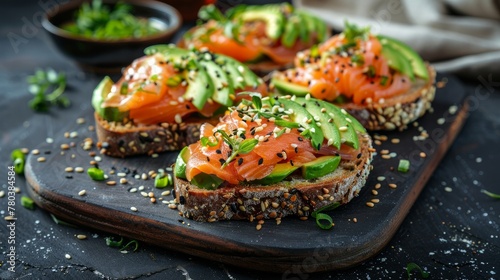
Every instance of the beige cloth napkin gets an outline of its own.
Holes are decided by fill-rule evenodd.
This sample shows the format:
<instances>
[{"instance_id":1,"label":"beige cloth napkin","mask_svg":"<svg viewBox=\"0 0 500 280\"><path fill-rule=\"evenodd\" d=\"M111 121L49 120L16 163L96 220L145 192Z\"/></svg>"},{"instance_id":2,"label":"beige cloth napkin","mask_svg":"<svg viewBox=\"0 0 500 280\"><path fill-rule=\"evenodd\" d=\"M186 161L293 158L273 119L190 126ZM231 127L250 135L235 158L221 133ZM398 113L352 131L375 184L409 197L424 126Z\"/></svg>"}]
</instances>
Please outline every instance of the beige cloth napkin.
<instances>
[{"instance_id":1,"label":"beige cloth napkin","mask_svg":"<svg viewBox=\"0 0 500 280\"><path fill-rule=\"evenodd\" d=\"M492 76L493 81L500 81L500 0L374 0L370 1L354 0L294 0L293 4L300 8L307 10L323 19L335 30L342 30L346 19L361 26L369 25L374 33L388 35L399 39L407 43L420 53L425 60L431 61L438 71L454 73L462 77L476 80L481 76L485 77Z\"/></svg>"}]
</instances>

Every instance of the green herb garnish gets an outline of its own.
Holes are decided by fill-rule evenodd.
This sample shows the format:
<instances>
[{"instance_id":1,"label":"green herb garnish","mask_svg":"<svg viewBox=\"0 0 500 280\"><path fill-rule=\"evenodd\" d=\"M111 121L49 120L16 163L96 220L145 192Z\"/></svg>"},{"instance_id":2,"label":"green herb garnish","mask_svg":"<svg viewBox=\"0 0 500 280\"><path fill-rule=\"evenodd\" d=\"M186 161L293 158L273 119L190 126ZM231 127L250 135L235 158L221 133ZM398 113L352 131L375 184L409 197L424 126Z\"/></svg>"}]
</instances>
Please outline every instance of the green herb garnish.
<instances>
[{"instance_id":1,"label":"green herb garnish","mask_svg":"<svg viewBox=\"0 0 500 280\"><path fill-rule=\"evenodd\" d=\"M26 196L23 195L21 198L21 205L27 209L34 210L35 208L35 204L33 200L30 197Z\"/></svg>"},{"instance_id":2,"label":"green herb garnish","mask_svg":"<svg viewBox=\"0 0 500 280\"><path fill-rule=\"evenodd\" d=\"M101 181L105 180L104 172L103 170L96 167L92 167L87 169L87 173L93 180L97 181Z\"/></svg>"},{"instance_id":3,"label":"green herb garnish","mask_svg":"<svg viewBox=\"0 0 500 280\"><path fill-rule=\"evenodd\" d=\"M24 172L25 159L25 155L20 149L16 149L11 152L11 159L13 163L14 167L14 170L16 174L23 174Z\"/></svg>"},{"instance_id":4,"label":"green herb garnish","mask_svg":"<svg viewBox=\"0 0 500 280\"><path fill-rule=\"evenodd\" d=\"M128 38L137 38L157 34L160 30L154 27L150 21L146 18L135 17L132 13L133 7L129 4L118 2L115 6L103 5L102 0L93 0L92 3L83 3L76 15L75 21L71 23L62 26L62 28L71 33L89 38L94 38L108 40L112 40Z\"/></svg>"},{"instance_id":5,"label":"green herb garnish","mask_svg":"<svg viewBox=\"0 0 500 280\"><path fill-rule=\"evenodd\" d=\"M316 219L316 222L318 226L322 229L329 229L333 227L333 222L332 217L327 214L321 212L328 211L332 210L342 205L338 202L333 203L333 204L322 207L311 213L311 216Z\"/></svg>"},{"instance_id":6,"label":"green herb garnish","mask_svg":"<svg viewBox=\"0 0 500 280\"><path fill-rule=\"evenodd\" d=\"M398 167L398 171L401 172L405 173L409 171L410 167L410 161L405 159L401 159L399 162Z\"/></svg>"},{"instance_id":7,"label":"green herb garnish","mask_svg":"<svg viewBox=\"0 0 500 280\"><path fill-rule=\"evenodd\" d=\"M364 64L364 57L360 54L355 54L351 57L351 61L353 64L362 65Z\"/></svg>"},{"instance_id":8,"label":"green herb garnish","mask_svg":"<svg viewBox=\"0 0 500 280\"><path fill-rule=\"evenodd\" d=\"M133 245L133 250L131 251L135 252L138 248L139 244L137 240L132 240L129 242L121 248L120 247L120 251L124 251Z\"/></svg>"},{"instance_id":9,"label":"green herb garnish","mask_svg":"<svg viewBox=\"0 0 500 280\"><path fill-rule=\"evenodd\" d=\"M370 29L367 25L367 27L359 27L355 24L350 23L347 21L345 21L345 28L343 32L344 35L346 39L350 42L354 41L359 38L363 40L367 40L369 35Z\"/></svg>"},{"instance_id":10,"label":"green herb garnish","mask_svg":"<svg viewBox=\"0 0 500 280\"><path fill-rule=\"evenodd\" d=\"M59 73L52 69L47 69L46 71L42 70L37 70L34 75L28 76L27 81L29 85L29 92L34 95L33 99L29 103L30 108L38 112L44 112L48 111L51 105L58 105L62 107L68 107L70 103L69 99L63 95L66 85L66 78L64 72L59 72Z\"/></svg>"},{"instance_id":11,"label":"green herb garnish","mask_svg":"<svg viewBox=\"0 0 500 280\"><path fill-rule=\"evenodd\" d=\"M414 270L418 270L420 273L421 277L425 279L428 278L429 274L429 273L421 269L417 264L412 262L413 263L408 263L407 266L406 270L407 270L408 279L411 279L411 272Z\"/></svg>"},{"instance_id":12,"label":"green herb garnish","mask_svg":"<svg viewBox=\"0 0 500 280\"><path fill-rule=\"evenodd\" d=\"M500 194L496 194L483 189L482 191L481 189L481 192L487 195L492 198L496 199L500 199Z\"/></svg>"},{"instance_id":13,"label":"green herb garnish","mask_svg":"<svg viewBox=\"0 0 500 280\"><path fill-rule=\"evenodd\" d=\"M62 220L56 217L55 215L51 214L50 215L51 217L54 222L59 225L62 225L71 227L75 228L78 226L75 226L75 225Z\"/></svg>"},{"instance_id":14,"label":"green herb garnish","mask_svg":"<svg viewBox=\"0 0 500 280\"><path fill-rule=\"evenodd\" d=\"M238 139L231 138L225 131L221 130L217 130L216 134L217 133L219 133L223 139L231 148L231 154L225 161L223 165L222 163L221 169L225 168L238 154L246 154L252 151L254 147L260 142L256 139L246 139L240 142L240 140Z\"/></svg>"}]
</instances>

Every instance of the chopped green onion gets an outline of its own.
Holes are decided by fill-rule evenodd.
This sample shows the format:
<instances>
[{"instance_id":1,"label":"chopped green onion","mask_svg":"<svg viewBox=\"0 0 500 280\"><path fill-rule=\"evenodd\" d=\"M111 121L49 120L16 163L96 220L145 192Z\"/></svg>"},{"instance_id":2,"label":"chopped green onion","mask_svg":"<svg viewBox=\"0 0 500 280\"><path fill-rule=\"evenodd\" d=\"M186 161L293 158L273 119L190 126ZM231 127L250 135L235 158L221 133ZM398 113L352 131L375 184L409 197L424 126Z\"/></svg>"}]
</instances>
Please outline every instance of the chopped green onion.
<instances>
[{"instance_id":1,"label":"chopped green onion","mask_svg":"<svg viewBox=\"0 0 500 280\"><path fill-rule=\"evenodd\" d=\"M120 88L120 94L123 95L127 95L128 93L128 82L123 82Z\"/></svg>"},{"instance_id":2,"label":"chopped green onion","mask_svg":"<svg viewBox=\"0 0 500 280\"><path fill-rule=\"evenodd\" d=\"M351 58L351 62L358 65L363 65L364 63L364 57L360 54L354 54Z\"/></svg>"},{"instance_id":3,"label":"chopped green onion","mask_svg":"<svg viewBox=\"0 0 500 280\"><path fill-rule=\"evenodd\" d=\"M115 238L113 237L106 237L105 240L107 246L112 247L118 247L122 246L123 240L124 240L123 237L120 237L120 240L115 240Z\"/></svg>"},{"instance_id":4,"label":"chopped green onion","mask_svg":"<svg viewBox=\"0 0 500 280\"><path fill-rule=\"evenodd\" d=\"M373 65L369 65L371 66L368 66L368 69L366 73L369 78L372 78L376 76L376 70L374 66Z\"/></svg>"},{"instance_id":5,"label":"chopped green onion","mask_svg":"<svg viewBox=\"0 0 500 280\"><path fill-rule=\"evenodd\" d=\"M496 194L483 189L482 191L481 189L481 192L487 195L492 198L496 199L500 199L500 194Z\"/></svg>"},{"instance_id":6,"label":"chopped green onion","mask_svg":"<svg viewBox=\"0 0 500 280\"><path fill-rule=\"evenodd\" d=\"M176 75L168 78L166 82L167 86L171 87L175 87L182 83L182 77L180 75Z\"/></svg>"},{"instance_id":7,"label":"chopped green onion","mask_svg":"<svg viewBox=\"0 0 500 280\"><path fill-rule=\"evenodd\" d=\"M398 171L401 172L405 173L409 171L410 167L410 161L405 159L401 159L399 162L398 167Z\"/></svg>"},{"instance_id":8,"label":"chopped green onion","mask_svg":"<svg viewBox=\"0 0 500 280\"><path fill-rule=\"evenodd\" d=\"M317 213L313 212L312 215L316 220L317 225L322 229L329 229L333 227L333 221L331 217L327 214L321 213Z\"/></svg>"},{"instance_id":9,"label":"chopped green onion","mask_svg":"<svg viewBox=\"0 0 500 280\"><path fill-rule=\"evenodd\" d=\"M204 146L208 146L213 147L217 145L218 143L218 141L216 137L214 142L211 142L209 138L205 136L201 138L200 141L203 147Z\"/></svg>"},{"instance_id":10,"label":"chopped green onion","mask_svg":"<svg viewBox=\"0 0 500 280\"><path fill-rule=\"evenodd\" d=\"M24 172L25 159L25 155L20 149L16 149L11 152L11 159L13 162L15 174L23 174Z\"/></svg>"},{"instance_id":11,"label":"chopped green onion","mask_svg":"<svg viewBox=\"0 0 500 280\"><path fill-rule=\"evenodd\" d=\"M388 76L381 76L380 83L380 85L384 86L386 85L388 80Z\"/></svg>"},{"instance_id":12,"label":"chopped green onion","mask_svg":"<svg viewBox=\"0 0 500 280\"><path fill-rule=\"evenodd\" d=\"M164 188L168 186L170 182L168 177L167 174L163 173L159 173L155 178L154 185L157 188Z\"/></svg>"},{"instance_id":13,"label":"chopped green onion","mask_svg":"<svg viewBox=\"0 0 500 280\"><path fill-rule=\"evenodd\" d=\"M322 229L329 229L334 226L333 225L333 221L331 217L327 214L320 212L332 210L342 205L338 202L333 203L333 204L322 207L311 213L311 216L316 219L316 222L318 226Z\"/></svg>"},{"instance_id":14,"label":"chopped green onion","mask_svg":"<svg viewBox=\"0 0 500 280\"><path fill-rule=\"evenodd\" d=\"M59 225L62 225L71 227L76 228L76 226L72 224L62 220L58 218L52 214L50 214L51 217L54 222Z\"/></svg>"},{"instance_id":15,"label":"chopped green onion","mask_svg":"<svg viewBox=\"0 0 500 280\"><path fill-rule=\"evenodd\" d=\"M417 264L412 262L413 263L408 263L407 266L406 270L407 270L408 279L411 279L411 271L415 270L415 269L419 271L422 278L427 279L429 275L429 273L421 269Z\"/></svg>"},{"instance_id":16,"label":"chopped green onion","mask_svg":"<svg viewBox=\"0 0 500 280\"><path fill-rule=\"evenodd\" d=\"M87 172L90 177L94 180L99 181L105 180L104 171L96 167L92 167L88 169L87 168Z\"/></svg>"},{"instance_id":17,"label":"chopped green onion","mask_svg":"<svg viewBox=\"0 0 500 280\"><path fill-rule=\"evenodd\" d=\"M131 251L135 252L138 248L139 244L137 240L132 240L129 242L119 250L122 251L123 251L127 249L133 245L134 245L133 250Z\"/></svg>"},{"instance_id":18,"label":"chopped green onion","mask_svg":"<svg viewBox=\"0 0 500 280\"><path fill-rule=\"evenodd\" d=\"M33 210L35 209L35 205L33 200L30 197L26 196L23 195L21 198L21 205L27 209Z\"/></svg>"}]
</instances>

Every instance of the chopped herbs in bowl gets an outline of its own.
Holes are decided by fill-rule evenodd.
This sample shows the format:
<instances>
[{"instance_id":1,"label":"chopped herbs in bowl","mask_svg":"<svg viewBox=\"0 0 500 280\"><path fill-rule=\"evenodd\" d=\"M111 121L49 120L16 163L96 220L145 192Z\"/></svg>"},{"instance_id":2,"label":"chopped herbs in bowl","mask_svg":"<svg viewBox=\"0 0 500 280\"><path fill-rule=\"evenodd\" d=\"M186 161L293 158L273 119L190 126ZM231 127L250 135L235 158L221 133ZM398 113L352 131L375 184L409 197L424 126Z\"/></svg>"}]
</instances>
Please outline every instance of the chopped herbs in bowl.
<instances>
[{"instance_id":1,"label":"chopped herbs in bowl","mask_svg":"<svg viewBox=\"0 0 500 280\"><path fill-rule=\"evenodd\" d=\"M90 3L84 2L77 12L75 20L71 22L61 25L63 29L73 34L95 39L112 40L127 38L138 38L157 34L167 27L160 21L149 18L136 16L132 14L133 6L123 2L118 2L113 6L103 4L101 0L94 0Z\"/></svg>"},{"instance_id":2,"label":"chopped herbs in bowl","mask_svg":"<svg viewBox=\"0 0 500 280\"><path fill-rule=\"evenodd\" d=\"M89 70L107 73L120 71L121 68L130 64L134 58L142 56L144 49L151 45L169 43L172 38L181 25L182 19L178 11L174 8L167 4L155 1L147 0L94 0L92 1L70 1L55 8L48 12L42 21L42 25L52 40L54 44L63 54L72 59L81 66Z\"/></svg>"}]
</instances>

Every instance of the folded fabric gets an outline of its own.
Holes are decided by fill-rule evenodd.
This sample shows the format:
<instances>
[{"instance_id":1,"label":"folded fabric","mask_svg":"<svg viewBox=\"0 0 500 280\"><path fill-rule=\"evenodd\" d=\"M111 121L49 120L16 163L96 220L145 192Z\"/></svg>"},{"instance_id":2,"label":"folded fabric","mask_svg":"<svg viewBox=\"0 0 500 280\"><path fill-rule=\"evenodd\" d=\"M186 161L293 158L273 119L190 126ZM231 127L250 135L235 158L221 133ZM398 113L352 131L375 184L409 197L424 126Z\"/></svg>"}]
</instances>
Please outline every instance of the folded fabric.
<instances>
[{"instance_id":1,"label":"folded fabric","mask_svg":"<svg viewBox=\"0 0 500 280\"><path fill-rule=\"evenodd\" d=\"M410 45L425 59L432 62L438 71L454 73L464 78L476 79L480 76L496 76L500 78L500 0L479 0L475 1L461 0L422 0L418 1L404 0L375 0L371 1L351 0L294 0L294 5L309 11L325 20L335 30L342 30L346 20L363 26L370 25L372 32L392 36Z\"/></svg>"}]
</instances>

